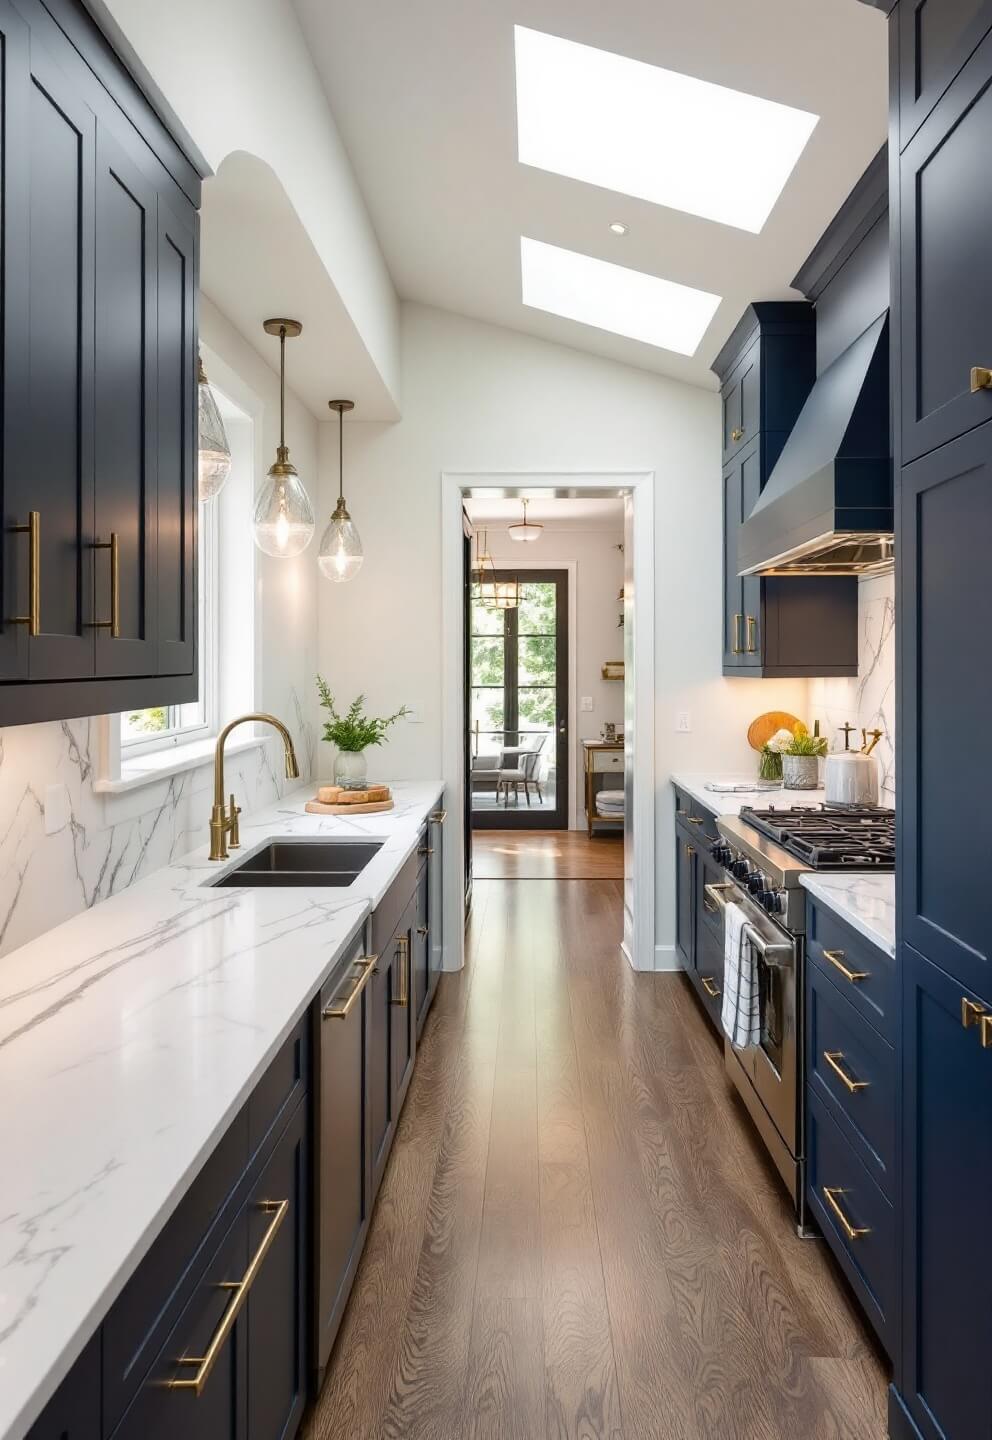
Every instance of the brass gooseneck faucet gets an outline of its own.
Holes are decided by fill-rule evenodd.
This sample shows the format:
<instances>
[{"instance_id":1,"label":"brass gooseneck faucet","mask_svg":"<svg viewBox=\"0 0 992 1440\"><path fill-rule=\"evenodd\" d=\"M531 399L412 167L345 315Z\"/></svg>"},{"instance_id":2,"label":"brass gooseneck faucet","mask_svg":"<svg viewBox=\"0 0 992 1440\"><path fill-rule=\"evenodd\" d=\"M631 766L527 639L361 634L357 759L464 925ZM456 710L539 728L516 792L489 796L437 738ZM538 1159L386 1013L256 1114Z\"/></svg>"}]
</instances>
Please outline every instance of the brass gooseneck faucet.
<instances>
[{"instance_id":1,"label":"brass gooseneck faucet","mask_svg":"<svg viewBox=\"0 0 992 1440\"><path fill-rule=\"evenodd\" d=\"M244 723L253 722L270 724L279 732L283 740L285 755L285 774L288 779L298 779L299 769L292 738L287 728L278 718L266 713L249 713L230 721L220 732L216 740L214 767L214 798L210 821L210 860L227 860L229 848L240 848L239 827L238 818L241 812L232 792L229 805L225 804L224 750L227 738L233 729Z\"/></svg>"}]
</instances>

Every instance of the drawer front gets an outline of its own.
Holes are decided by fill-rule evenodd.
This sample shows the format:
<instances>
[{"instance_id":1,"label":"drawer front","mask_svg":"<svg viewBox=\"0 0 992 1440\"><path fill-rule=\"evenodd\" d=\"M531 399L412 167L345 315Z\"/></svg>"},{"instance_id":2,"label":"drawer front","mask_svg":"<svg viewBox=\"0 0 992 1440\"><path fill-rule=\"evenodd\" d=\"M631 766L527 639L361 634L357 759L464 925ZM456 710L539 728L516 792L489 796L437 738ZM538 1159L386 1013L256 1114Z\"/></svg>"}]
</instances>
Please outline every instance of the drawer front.
<instances>
[{"instance_id":1,"label":"drawer front","mask_svg":"<svg viewBox=\"0 0 992 1440\"><path fill-rule=\"evenodd\" d=\"M691 977L710 1017L717 1029L721 1028L721 1014L724 971L724 953L722 945L706 926L699 926L696 937L696 965Z\"/></svg>"},{"instance_id":2,"label":"drawer front","mask_svg":"<svg viewBox=\"0 0 992 1440\"><path fill-rule=\"evenodd\" d=\"M716 840L719 834L715 815L686 793L676 790L676 821L697 844Z\"/></svg>"},{"instance_id":3,"label":"drawer front","mask_svg":"<svg viewBox=\"0 0 992 1440\"><path fill-rule=\"evenodd\" d=\"M988 0L903 0L898 12L899 64L897 81L899 94L899 145L903 149L964 63L992 26L992 3Z\"/></svg>"},{"instance_id":4,"label":"drawer front","mask_svg":"<svg viewBox=\"0 0 992 1440\"><path fill-rule=\"evenodd\" d=\"M192 1298L165 1342L115 1435L113 1440L173 1440L180 1435L186 1440L243 1440L246 1414L247 1317L243 1309L220 1349L214 1365L200 1392L170 1388L170 1382L194 1378L197 1367L178 1363L182 1359L204 1357L222 1322L228 1306L232 1304L232 1291L226 1287L241 1281L248 1267L249 1250L247 1210L243 1207L201 1276Z\"/></svg>"},{"instance_id":5,"label":"drawer front","mask_svg":"<svg viewBox=\"0 0 992 1440\"><path fill-rule=\"evenodd\" d=\"M596 772L624 773L624 751L611 751L595 750L590 752L592 757L592 769Z\"/></svg>"},{"instance_id":6,"label":"drawer front","mask_svg":"<svg viewBox=\"0 0 992 1440\"><path fill-rule=\"evenodd\" d=\"M396 879L373 913L371 920L371 953L383 955L399 925L404 912L416 888L419 869L424 857L417 853L428 843L421 837L415 851L405 862Z\"/></svg>"},{"instance_id":7,"label":"drawer front","mask_svg":"<svg viewBox=\"0 0 992 1440\"><path fill-rule=\"evenodd\" d=\"M807 899L807 955L860 1013L889 1041L893 1039L895 992L893 960L846 924L827 908Z\"/></svg>"},{"instance_id":8,"label":"drawer front","mask_svg":"<svg viewBox=\"0 0 992 1440\"><path fill-rule=\"evenodd\" d=\"M893 1171L895 1144L895 1062L893 1049L815 967L810 967L808 979L807 1029L807 1082L828 1109L880 1188L891 1199L893 1195Z\"/></svg>"},{"instance_id":9,"label":"drawer front","mask_svg":"<svg viewBox=\"0 0 992 1440\"><path fill-rule=\"evenodd\" d=\"M307 1084L309 1045L309 1025L305 1016L283 1045L253 1093L248 1103L249 1143L251 1157L257 1153L269 1135L292 1114L301 1099Z\"/></svg>"},{"instance_id":10,"label":"drawer front","mask_svg":"<svg viewBox=\"0 0 992 1440\"><path fill-rule=\"evenodd\" d=\"M893 1208L876 1185L815 1093L809 1093L807 1136L807 1187L809 1203L833 1252L862 1303L866 1313L887 1351L891 1353L895 1314L895 1229Z\"/></svg>"},{"instance_id":11,"label":"drawer front","mask_svg":"<svg viewBox=\"0 0 992 1440\"><path fill-rule=\"evenodd\" d=\"M724 932L723 913L717 904L706 892L706 885L722 885L726 883L726 877L722 867L716 864L705 849L699 850L698 867L697 908L697 928L706 928L719 947L722 955L724 942Z\"/></svg>"}]
</instances>

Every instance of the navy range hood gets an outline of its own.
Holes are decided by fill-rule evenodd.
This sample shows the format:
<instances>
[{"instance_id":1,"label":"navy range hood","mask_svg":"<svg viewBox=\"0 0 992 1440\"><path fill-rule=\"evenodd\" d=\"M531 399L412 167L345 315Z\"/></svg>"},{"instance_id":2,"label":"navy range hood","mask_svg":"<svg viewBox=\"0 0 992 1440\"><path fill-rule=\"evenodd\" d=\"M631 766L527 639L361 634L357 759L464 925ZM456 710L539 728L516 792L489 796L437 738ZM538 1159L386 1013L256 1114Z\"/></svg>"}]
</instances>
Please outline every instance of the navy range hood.
<instances>
[{"instance_id":1,"label":"navy range hood","mask_svg":"<svg viewBox=\"0 0 992 1440\"><path fill-rule=\"evenodd\" d=\"M887 311L879 317L819 375L757 503L738 534L738 562L741 575L860 575L886 572L893 567L893 474L890 447L889 398L889 329Z\"/></svg>"}]
</instances>

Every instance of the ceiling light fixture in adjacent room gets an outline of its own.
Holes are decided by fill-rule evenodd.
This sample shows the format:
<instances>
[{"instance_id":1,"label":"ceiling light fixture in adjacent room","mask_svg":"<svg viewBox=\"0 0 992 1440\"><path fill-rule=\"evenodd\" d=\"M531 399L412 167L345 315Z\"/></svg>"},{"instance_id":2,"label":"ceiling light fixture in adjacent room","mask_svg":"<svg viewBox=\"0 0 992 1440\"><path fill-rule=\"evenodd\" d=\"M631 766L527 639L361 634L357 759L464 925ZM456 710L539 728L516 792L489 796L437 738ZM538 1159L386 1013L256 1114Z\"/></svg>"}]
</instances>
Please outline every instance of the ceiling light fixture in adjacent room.
<instances>
[{"instance_id":1,"label":"ceiling light fixture in adjacent room","mask_svg":"<svg viewBox=\"0 0 992 1440\"><path fill-rule=\"evenodd\" d=\"M339 414L339 495L336 507L322 537L318 559L319 568L326 577L340 584L354 577L362 565L364 557L359 533L348 512L343 493L343 415L354 408L354 402L349 400L331 400L328 407Z\"/></svg>"},{"instance_id":2,"label":"ceiling light fixture in adjacent room","mask_svg":"<svg viewBox=\"0 0 992 1440\"><path fill-rule=\"evenodd\" d=\"M646 273L521 236L521 296L523 304L683 355L694 355L721 301L721 297Z\"/></svg>"},{"instance_id":3,"label":"ceiling light fixture in adjacent room","mask_svg":"<svg viewBox=\"0 0 992 1440\"><path fill-rule=\"evenodd\" d=\"M308 496L295 467L289 462L289 450L285 443L285 340L299 336L302 330L301 322L285 319L268 319L262 325L267 334L280 336L280 439L275 463L271 466L256 503L253 520L255 542L262 551L277 558L287 558L300 554L309 544L315 529L314 515Z\"/></svg>"},{"instance_id":4,"label":"ceiling light fixture in adjacent room","mask_svg":"<svg viewBox=\"0 0 992 1440\"><path fill-rule=\"evenodd\" d=\"M522 501L523 511L523 521L508 526L508 534L513 541L533 543L540 538L544 527L542 523L529 522L527 512L528 501L525 497Z\"/></svg>"},{"instance_id":5,"label":"ceiling light fixture in adjacent room","mask_svg":"<svg viewBox=\"0 0 992 1440\"><path fill-rule=\"evenodd\" d=\"M202 358L198 355L198 493L199 501L206 501L220 492L230 473L232 462L231 452L222 418L204 369Z\"/></svg>"},{"instance_id":6,"label":"ceiling light fixture in adjacent room","mask_svg":"<svg viewBox=\"0 0 992 1440\"><path fill-rule=\"evenodd\" d=\"M813 113L664 68L518 25L514 27L519 161L527 165L757 234L761 231L819 120ZM747 155L746 165L729 158L728 144L735 155Z\"/></svg>"},{"instance_id":7,"label":"ceiling light fixture in adjacent room","mask_svg":"<svg viewBox=\"0 0 992 1440\"><path fill-rule=\"evenodd\" d=\"M476 531L476 552L475 579L478 586L478 599L485 608L495 608L496 586L495 567L487 543L487 531Z\"/></svg>"}]
</instances>

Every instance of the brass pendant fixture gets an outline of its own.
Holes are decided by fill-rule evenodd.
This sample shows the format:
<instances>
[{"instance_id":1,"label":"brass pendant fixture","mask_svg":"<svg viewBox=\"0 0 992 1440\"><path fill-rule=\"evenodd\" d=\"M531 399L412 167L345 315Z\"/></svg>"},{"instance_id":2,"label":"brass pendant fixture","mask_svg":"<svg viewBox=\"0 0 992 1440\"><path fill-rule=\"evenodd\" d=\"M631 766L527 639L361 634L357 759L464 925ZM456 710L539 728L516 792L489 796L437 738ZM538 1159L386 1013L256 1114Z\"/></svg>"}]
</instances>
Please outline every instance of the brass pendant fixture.
<instances>
[{"instance_id":1,"label":"brass pendant fixture","mask_svg":"<svg viewBox=\"0 0 992 1440\"><path fill-rule=\"evenodd\" d=\"M540 538L544 528L543 524L536 522L529 522L527 513L528 501L525 497L522 501L523 511L523 520L508 527L509 537L513 540L519 542L533 543Z\"/></svg>"},{"instance_id":2,"label":"brass pendant fixture","mask_svg":"<svg viewBox=\"0 0 992 1440\"><path fill-rule=\"evenodd\" d=\"M302 330L300 322L287 319L268 319L262 325L267 334L278 335L280 342L280 439L275 463L271 466L256 503L253 524L255 542L262 551L277 558L287 558L300 554L309 544L315 529L314 515L308 496L296 469L289 460L289 450L285 443L285 340L299 336Z\"/></svg>"},{"instance_id":3,"label":"brass pendant fixture","mask_svg":"<svg viewBox=\"0 0 992 1440\"><path fill-rule=\"evenodd\" d=\"M477 544L476 571L479 601L485 608L493 610L505 610L517 608L519 603L519 583L517 579L505 580L498 579L495 564L487 546L487 531L476 532Z\"/></svg>"},{"instance_id":4,"label":"brass pendant fixture","mask_svg":"<svg viewBox=\"0 0 992 1440\"><path fill-rule=\"evenodd\" d=\"M333 400L328 402L330 409L337 411L339 418L339 494L336 507L322 537L318 559L319 568L326 577L338 583L348 581L356 575L362 564L364 557L359 533L348 512L343 493L343 415L354 408L354 402L349 400Z\"/></svg>"},{"instance_id":5,"label":"brass pendant fixture","mask_svg":"<svg viewBox=\"0 0 992 1440\"><path fill-rule=\"evenodd\" d=\"M222 418L205 372L202 360L198 353L198 496L200 501L206 501L220 492L230 473L232 461L230 448Z\"/></svg>"}]
</instances>

